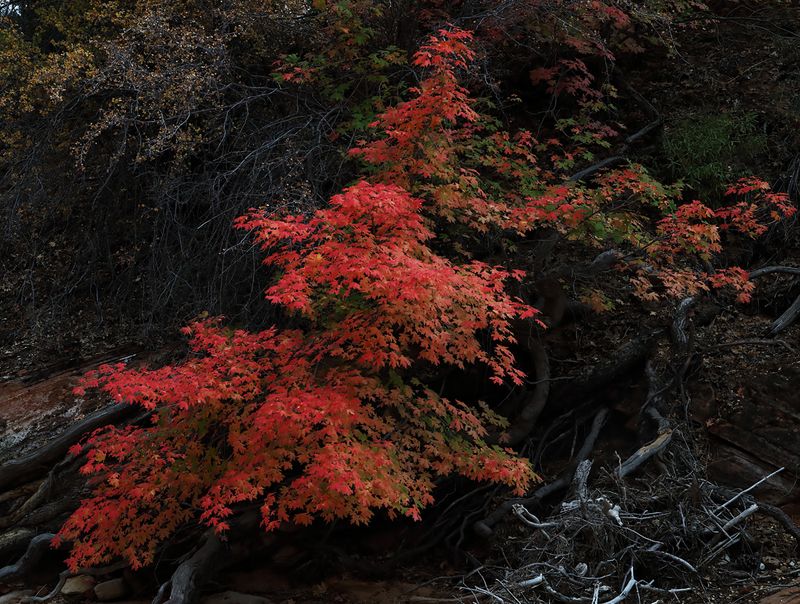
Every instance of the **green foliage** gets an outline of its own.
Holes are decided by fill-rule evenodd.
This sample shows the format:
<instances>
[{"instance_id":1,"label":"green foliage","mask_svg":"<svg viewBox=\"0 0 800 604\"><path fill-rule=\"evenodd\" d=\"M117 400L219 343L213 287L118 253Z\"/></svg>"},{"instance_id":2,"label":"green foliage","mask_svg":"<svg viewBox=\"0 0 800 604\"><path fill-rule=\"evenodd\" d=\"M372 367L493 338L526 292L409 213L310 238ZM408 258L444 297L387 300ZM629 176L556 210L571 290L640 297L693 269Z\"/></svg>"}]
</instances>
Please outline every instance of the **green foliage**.
<instances>
[{"instance_id":1,"label":"green foliage","mask_svg":"<svg viewBox=\"0 0 800 604\"><path fill-rule=\"evenodd\" d=\"M753 161L766 147L766 136L758 130L757 115L753 113L742 113L720 114L705 113L686 118L666 128L663 140L663 149L674 177L682 179L703 198L713 202L720 200L727 184L750 173Z\"/></svg>"}]
</instances>

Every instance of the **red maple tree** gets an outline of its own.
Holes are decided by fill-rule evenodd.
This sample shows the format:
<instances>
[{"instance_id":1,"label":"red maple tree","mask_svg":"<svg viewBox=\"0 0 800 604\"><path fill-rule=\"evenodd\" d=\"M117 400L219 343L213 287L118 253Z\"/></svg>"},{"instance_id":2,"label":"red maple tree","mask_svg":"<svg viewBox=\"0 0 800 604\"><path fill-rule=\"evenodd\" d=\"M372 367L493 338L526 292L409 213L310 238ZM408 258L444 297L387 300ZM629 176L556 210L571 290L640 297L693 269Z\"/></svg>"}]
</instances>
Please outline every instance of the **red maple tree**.
<instances>
[{"instance_id":1,"label":"red maple tree","mask_svg":"<svg viewBox=\"0 0 800 604\"><path fill-rule=\"evenodd\" d=\"M792 212L784 197L768 193L760 181L744 181L731 190L735 204L713 211L699 202L676 205L673 194L633 165L598 176L591 187L565 180L557 165L565 153L558 140L539 144L528 131L504 132L478 114L457 76L474 58L469 33L452 28L434 34L415 56L415 65L427 73L407 101L385 111L373 124L377 136L352 151L372 168L371 181L358 181L311 215L276 215L254 210L235 224L251 232L266 253L265 263L277 271L277 281L266 290L267 299L297 316L297 329L273 327L259 332L231 329L217 318L186 327L194 355L180 365L148 370L106 365L85 378L83 387L101 388L116 400L138 405L151 414L151 424L100 430L72 452L88 451L83 473L93 476L94 492L68 520L58 536L73 543L69 563L72 569L123 557L135 568L152 562L158 546L185 523L202 522L223 533L240 505L259 505L267 531L287 521L302 524L343 518L355 523L367 522L376 510L416 518L432 498L437 479L453 474L503 484L521 494L535 477L527 460L486 442L487 428L505 421L489 410L442 397L415 377L431 366L485 366L494 382L521 383L523 375L514 365L512 323L535 318L536 311L508 293L505 282L522 278L522 273L475 261L457 262L434 250L435 233L455 225L476 232L508 228L521 235L544 224L588 245L624 244L649 263L632 278L642 298L652 297L655 280L672 295L723 287L748 295L747 273L734 268L708 275L692 266L692 258L707 260L720 250L721 228L758 236L769 222ZM659 212L658 220L643 221L641 208Z\"/></svg>"}]
</instances>

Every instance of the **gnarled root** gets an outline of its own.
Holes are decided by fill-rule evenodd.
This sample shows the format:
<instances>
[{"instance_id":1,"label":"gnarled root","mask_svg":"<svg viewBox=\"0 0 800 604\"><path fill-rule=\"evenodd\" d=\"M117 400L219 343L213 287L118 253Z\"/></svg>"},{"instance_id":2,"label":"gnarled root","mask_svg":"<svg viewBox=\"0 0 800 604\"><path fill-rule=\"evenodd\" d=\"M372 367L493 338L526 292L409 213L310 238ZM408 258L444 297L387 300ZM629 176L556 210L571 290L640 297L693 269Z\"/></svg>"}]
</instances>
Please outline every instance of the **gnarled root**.
<instances>
[{"instance_id":1,"label":"gnarled root","mask_svg":"<svg viewBox=\"0 0 800 604\"><path fill-rule=\"evenodd\" d=\"M22 556L15 564L0 568L0 581L7 581L23 579L33 572L44 557L47 552L51 550L51 543L55 535L51 533L43 533L31 539L25 552Z\"/></svg>"}]
</instances>

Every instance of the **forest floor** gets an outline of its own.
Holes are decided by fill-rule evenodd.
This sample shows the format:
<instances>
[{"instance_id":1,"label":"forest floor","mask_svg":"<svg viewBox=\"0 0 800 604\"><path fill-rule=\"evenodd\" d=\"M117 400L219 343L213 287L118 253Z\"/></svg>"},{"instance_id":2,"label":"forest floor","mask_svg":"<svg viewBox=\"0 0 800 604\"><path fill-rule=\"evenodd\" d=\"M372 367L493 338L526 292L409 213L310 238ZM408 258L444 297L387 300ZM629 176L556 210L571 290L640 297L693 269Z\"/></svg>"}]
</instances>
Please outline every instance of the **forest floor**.
<instances>
[{"instance_id":1,"label":"forest floor","mask_svg":"<svg viewBox=\"0 0 800 604\"><path fill-rule=\"evenodd\" d=\"M779 456L797 454L799 422L781 414L800 414L800 361L794 344L800 341L800 326L793 327L778 339L767 342L756 337L771 322L771 316L723 312L711 324L697 331L695 344L703 359L689 384L692 404L686 411L710 478L742 490L757 481L783 460ZM292 604L335 602L343 604L476 601L473 588L504 581L528 563L530 549L536 545L530 528L510 516L489 541L468 537L463 551L471 562L466 567L464 557L453 561L452 552L435 549L382 575L362 574L314 559L314 551L304 551L304 542L294 547L290 538L276 551L220 576L212 589L228 594L207 602L276 603ZM35 370L24 362L15 365L13 348L5 348L0 385L0 461L28 453L49 437L107 403L99 398L76 399L70 392L80 375L101 363L119 360L158 363L182 354L180 348L170 348L159 355L143 354L132 345L104 349L100 343L85 357L68 364L54 354L51 364L41 363ZM800 602L790 589L800 586L800 559L795 541L772 519L755 515L746 527L753 543L747 548L725 556L696 575L678 572L673 584L690 586L693 591L676 594L673 601L705 603L762 602L770 604ZM408 529L379 528L374 531L361 531L338 537L337 547L356 552L356 560L390 554L409 536ZM587 360L609 348L613 338L626 336L626 321L616 312L614 322L594 321L570 334L553 334L563 347L569 340L580 341ZM800 524L800 497L791 471L762 484L756 494L780 506ZM610 427L607 435L599 439L596 452L598 463L612 464L617 451L629 450L636 427ZM632 383L621 386L613 413L635 417L644 385ZM545 482L558 472L557 459L551 469L543 468ZM145 596L152 581L139 577ZM242 594L264 598L248 600ZM535 601L555 601L545 596ZM62 601L83 601L73 597Z\"/></svg>"}]
</instances>

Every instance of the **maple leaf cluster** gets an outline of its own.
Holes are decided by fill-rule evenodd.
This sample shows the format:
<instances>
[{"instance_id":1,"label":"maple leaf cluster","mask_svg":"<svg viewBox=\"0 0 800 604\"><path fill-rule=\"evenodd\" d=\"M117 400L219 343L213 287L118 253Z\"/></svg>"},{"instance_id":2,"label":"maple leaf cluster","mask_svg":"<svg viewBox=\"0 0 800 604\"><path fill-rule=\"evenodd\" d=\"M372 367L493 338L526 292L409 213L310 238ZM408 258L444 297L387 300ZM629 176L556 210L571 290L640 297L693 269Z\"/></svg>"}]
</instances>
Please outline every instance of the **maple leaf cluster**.
<instances>
[{"instance_id":1,"label":"maple leaf cluster","mask_svg":"<svg viewBox=\"0 0 800 604\"><path fill-rule=\"evenodd\" d=\"M106 365L85 378L82 388L99 386L116 400L139 405L153 413L153 426L104 430L87 441L88 459L82 472L98 477L94 492L68 520L59 535L74 542L69 564L73 568L122 556L135 567L151 563L158 545L184 523L197 519L223 533L238 503L260 501L264 527L269 531L286 522L301 524L345 518L354 523L368 522L375 510L415 518L430 502L437 477L459 474L475 480L506 484L521 494L534 476L527 461L502 448L486 444L487 425L503 423L493 413L444 398L404 374L423 363L461 367L480 363L488 367L495 381L522 382L509 347L513 342L511 321L534 316L535 310L506 294L504 281L521 275L474 261L460 267L434 253L425 243L433 237L420 214L422 203L398 186L360 182L333 198L329 206L310 217L288 216L272 218L255 211L239 220L269 252L264 262L281 270L283 275L265 292L269 300L301 315L308 323L306 330L269 329L258 333L227 329L218 321L201 322L186 328L196 355L181 365L151 370Z\"/></svg>"}]
</instances>

